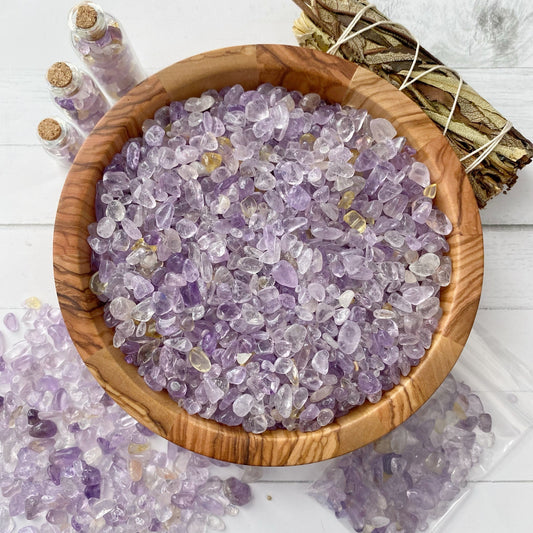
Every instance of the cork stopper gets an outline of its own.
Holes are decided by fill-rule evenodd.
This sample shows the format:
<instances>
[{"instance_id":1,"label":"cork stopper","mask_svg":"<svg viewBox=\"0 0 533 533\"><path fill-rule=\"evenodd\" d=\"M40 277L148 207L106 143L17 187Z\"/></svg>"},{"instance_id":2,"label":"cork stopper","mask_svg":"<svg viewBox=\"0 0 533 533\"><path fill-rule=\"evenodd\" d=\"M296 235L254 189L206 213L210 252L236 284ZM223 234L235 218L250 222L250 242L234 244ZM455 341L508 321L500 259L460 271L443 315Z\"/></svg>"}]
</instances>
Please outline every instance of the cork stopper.
<instances>
[{"instance_id":1,"label":"cork stopper","mask_svg":"<svg viewBox=\"0 0 533 533\"><path fill-rule=\"evenodd\" d=\"M61 134L62 130L60 124L55 120L50 118L46 118L39 123L38 128L38 134L43 140L50 141L56 140Z\"/></svg>"},{"instance_id":2,"label":"cork stopper","mask_svg":"<svg viewBox=\"0 0 533 533\"><path fill-rule=\"evenodd\" d=\"M97 20L97 12L92 6L88 5L82 5L77 8L75 23L77 27L81 29L90 29L96 24Z\"/></svg>"},{"instance_id":3,"label":"cork stopper","mask_svg":"<svg viewBox=\"0 0 533 533\"><path fill-rule=\"evenodd\" d=\"M72 79L72 70L66 63L62 62L55 62L49 69L47 75L47 79L50 84L55 87L62 88L66 87L71 83Z\"/></svg>"}]
</instances>

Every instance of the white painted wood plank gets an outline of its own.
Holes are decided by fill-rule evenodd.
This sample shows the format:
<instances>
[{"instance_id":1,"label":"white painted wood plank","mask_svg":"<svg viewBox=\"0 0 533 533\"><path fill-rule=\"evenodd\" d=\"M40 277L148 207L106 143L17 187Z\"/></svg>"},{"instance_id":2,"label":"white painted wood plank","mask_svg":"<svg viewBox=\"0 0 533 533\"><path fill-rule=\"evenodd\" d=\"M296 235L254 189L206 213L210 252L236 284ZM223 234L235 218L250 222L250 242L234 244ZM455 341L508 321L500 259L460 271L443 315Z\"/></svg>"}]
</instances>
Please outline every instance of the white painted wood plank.
<instances>
[{"instance_id":1,"label":"white painted wood plank","mask_svg":"<svg viewBox=\"0 0 533 533\"><path fill-rule=\"evenodd\" d=\"M4 57L0 61L2 76L0 83L0 120L4 125L0 133L0 145L38 145L37 128L38 121L47 116L60 115L59 110L54 106L49 98L43 71L48 66L44 65L39 69L29 69L24 65L15 66L4 63ZM9 153L0 155L0 162L4 165L10 157Z\"/></svg>"},{"instance_id":2,"label":"white painted wood plank","mask_svg":"<svg viewBox=\"0 0 533 533\"><path fill-rule=\"evenodd\" d=\"M144 3L125 0L106 0L105 8L119 17L136 46L138 55L145 65L165 66L165 50L171 50L182 57L219 46L256 42L292 42L292 20L299 15L299 9L289 0L270 0L262 3L226 0L199 0L193 3L169 2L151 3L148 12ZM421 41L424 45L449 63L465 67L475 65L515 67L533 66L533 58L527 52L528 42L532 35L530 22L533 14L533 7L529 1L501 2L492 5L484 3L466 3L459 0L451 0L445 3L428 0L379 0L378 7L396 21L404 23ZM59 56L69 59L74 57L69 48L66 20L67 13L74 3L70 0L56 0L53 4L38 2L31 3L31 14L19 1L3 6L4 20L9 20L12 27L24 27L30 37L29 44L16 51L15 63L37 67L55 60ZM0 37L3 50L12 50L12 36L8 30ZM36 44L46 27L46 46ZM159 31L146 31L156 24ZM6 54L4 61L8 62L13 56ZM152 26L147 27L148 18Z\"/></svg>"},{"instance_id":3,"label":"white painted wood plank","mask_svg":"<svg viewBox=\"0 0 533 533\"><path fill-rule=\"evenodd\" d=\"M143 65L153 66L158 69L185 57L219 47L253 43L283 43L294 42L292 34L292 22L299 14L299 8L289 0L271 0L262 3L230 0L198 0L194 2L152 2L148 5L139 1L123 0L107 0L102 6L121 21ZM52 2L10 3L2 6L2 17L14 28L24 27L27 43L13 50L14 35L8 31L1 33L0 40L1 49L12 53L1 54L0 64L27 68L46 69L48 65L62 58L69 61L75 58L70 46L67 19L68 12L75 3L71 0L56 0ZM46 28L46 38L42 33ZM31 4L31 13L27 10Z\"/></svg>"},{"instance_id":4,"label":"white painted wood plank","mask_svg":"<svg viewBox=\"0 0 533 533\"><path fill-rule=\"evenodd\" d=\"M243 507L235 520L226 522L227 529L236 533L242 532L267 533L274 531L281 533L293 533L299 531L313 533L340 533L346 531L345 527L337 520L332 512L318 504L315 500L306 494L307 483L277 483L261 482L252 484L254 499L248 506Z\"/></svg>"},{"instance_id":5,"label":"white painted wood plank","mask_svg":"<svg viewBox=\"0 0 533 533\"><path fill-rule=\"evenodd\" d=\"M376 0L375 5L390 18L405 25L420 41L422 45L451 67L462 67L482 64L488 67L496 66L515 67L533 66L533 57L528 52L529 43L533 35L531 23L533 19L533 4L528 0L489 2L465 2L461 0L451 0L436 2L432 0Z\"/></svg>"},{"instance_id":6,"label":"white painted wood plank","mask_svg":"<svg viewBox=\"0 0 533 533\"><path fill-rule=\"evenodd\" d=\"M507 194L501 194L489 202L485 208L480 211L482 223L485 225L533 225L533 164L530 164L518 173L519 179Z\"/></svg>"},{"instance_id":7,"label":"white painted wood plank","mask_svg":"<svg viewBox=\"0 0 533 533\"><path fill-rule=\"evenodd\" d=\"M506 311L481 309L477 313L476 322L483 328L493 334L497 334L497 338L500 343L524 364L533 370L533 346L531 342L531 325L533 322L533 310L504 310Z\"/></svg>"},{"instance_id":8,"label":"white painted wood plank","mask_svg":"<svg viewBox=\"0 0 533 533\"><path fill-rule=\"evenodd\" d=\"M53 224L60 194L68 170L59 164L44 152L40 146L0 146L0 174L4 188L0 197L0 224Z\"/></svg>"},{"instance_id":9,"label":"white painted wood plank","mask_svg":"<svg viewBox=\"0 0 533 533\"><path fill-rule=\"evenodd\" d=\"M291 25L300 10L289 0L271 0L262 3L226 0L199 0L193 3L169 2L151 3L148 12L144 3L125 0L106 0L105 8L119 17L136 46L137 53L144 64L159 67L166 65L165 51L170 50L182 57L216 47L255 42L293 42ZM376 2L379 8L395 20L404 24L421 40L422 44L452 66L466 67L476 65L514 67L533 67L533 58L527 51L532 34L531 21L533 14L533 5L527 0L489 4L481 2L472 3L452 0L445 3L428 0L381 0ZM16 51L15 63L38 67L53 62L59 56L69 59L74 57L69 48L66 20L67 13L74 3L70 0L56 0L53 4L38 2L31 3L31 13L18 1L3 6L4 20L9 20L12 27L24 27L30 39L29 44ZM12 36L8 30L0 38L1 49L12 50ZM36 45L46 27L46 46ZM13 57L6 53L4 61L9 62ZM159 31L146 31L156 24ZM152 25L147 27L148 18Z\"/></svg>"},{"instance_id":10,"label":"white painted wood plank","mask_svg":"<svg viewBox=\"0 0 533 533\"><path fill-rule=\"evenodd\" d=\"M485 273L480 306L485 309L533 309L533 228L529 227L490 227L484 227L485 267Z\"/></svg>"},{"instance_id":11,"label":"white painted wood plank","mask_svg":"<svg viewBox=\"0 0 533 533\"><path fill-rule=\"evenodd\" d=\"M46 226L8 227L0 226L0 244L2 263L0 281L1 308L19 308L25 299L31 296L35 296L51 304L57 305L57 301L53 277L52 254L52 226Z\"/></svg>"}]
</instances>

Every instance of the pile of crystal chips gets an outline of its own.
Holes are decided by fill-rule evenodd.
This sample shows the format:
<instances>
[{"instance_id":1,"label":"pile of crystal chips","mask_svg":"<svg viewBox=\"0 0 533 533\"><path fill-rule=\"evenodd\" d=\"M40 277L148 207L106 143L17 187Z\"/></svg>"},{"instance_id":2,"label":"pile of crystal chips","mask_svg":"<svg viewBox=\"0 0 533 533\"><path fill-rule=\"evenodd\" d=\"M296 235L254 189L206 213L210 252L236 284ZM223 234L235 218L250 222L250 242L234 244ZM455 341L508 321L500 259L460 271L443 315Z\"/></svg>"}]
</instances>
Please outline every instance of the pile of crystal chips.
<instances>
[{"instance_id":1,"label":"pile of crystal chips","mask_svg":"<svg viewBox=\"0 0 533 533\"><path fill-rule=\"evenodd\" d=\"M0 529L4 533L58 533L62 531L114 533L150 532L205 533L206 529L217 531L225 529L224 519L237 515L240 506L251 501L250 486L223 469L214 467L227 465L189 452L155 435L128 415L105 393L82 363L65 327L58 309L42 304L35 298L29 298L18 336L23 340L12 343L20 324L11 312L3 318L9 332L6 336L0 331ZM27 525L18 529L14 519Z\"/></svg>"},{"instance_id":2,"label":"pile of crystal chips","mask_svg":"<svg viewBox=\"0 0 533 533\"><path fill-rule=\"evenodd\" d=\"M441 518L458 500L463 493L475 467L483 463L486 451L494 445L495 436L492 432L492 416L485 412L481 399L463 382L458 382L450 374L429 401L406 422L375 442L345 456L326 469L310 489L310 494L333 511L337 517L346 520L354 531L373 533L412 533L427 531L432 522Z\"/></svg>"},{"instance_id":3,"label":"pile of crystal chips","mask_svg":"<svg viewBox=\"0 0 533 533\"><path fill-rule=\"evenodd\" d=\"M108 165L96 190L96 222L88 226L95 270L90 289L105 303L105 321L114 331L114 342L153 390L164 390L188 412L257 433L273 428L315 430L366 401L376 402L423 358L441 316L439 290L450 283L451 267L445 236L453 229L447 217L432 205L437 191L425 166L387 120L368 116L368 112L325 102L316 94L302 94L266 84L250 92L238 85L165 106L143 124L143 138L130 139Z\"/></svg>"}]
</instances>

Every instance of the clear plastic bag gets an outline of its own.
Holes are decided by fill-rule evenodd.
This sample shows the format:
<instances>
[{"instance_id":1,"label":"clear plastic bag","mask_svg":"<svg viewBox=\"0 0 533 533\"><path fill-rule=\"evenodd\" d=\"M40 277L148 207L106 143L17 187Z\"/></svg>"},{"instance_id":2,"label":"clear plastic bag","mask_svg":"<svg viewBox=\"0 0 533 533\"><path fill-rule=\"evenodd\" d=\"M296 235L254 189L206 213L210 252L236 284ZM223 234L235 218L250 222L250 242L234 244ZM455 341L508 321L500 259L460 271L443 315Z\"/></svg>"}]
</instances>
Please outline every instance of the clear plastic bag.
<instances>
[{"instance_id":1,"label":"clear plastic bag","mask_svg":"<svg viewBox=\"0 0 533 533\"><path fill-rule=\"evenodd\" d=\"M405 423L377 441L332 463L310 487L310 494L321 503L332 509L349 529L366 533L414 533L418 531L442 531L449 517L475 487L474 481L482 480L533 427L533 409L531 398L533 387L533 374L511 353L482 328L476 325L461 357L451 374L430 400Z\"/></svg>"}]
</instances>

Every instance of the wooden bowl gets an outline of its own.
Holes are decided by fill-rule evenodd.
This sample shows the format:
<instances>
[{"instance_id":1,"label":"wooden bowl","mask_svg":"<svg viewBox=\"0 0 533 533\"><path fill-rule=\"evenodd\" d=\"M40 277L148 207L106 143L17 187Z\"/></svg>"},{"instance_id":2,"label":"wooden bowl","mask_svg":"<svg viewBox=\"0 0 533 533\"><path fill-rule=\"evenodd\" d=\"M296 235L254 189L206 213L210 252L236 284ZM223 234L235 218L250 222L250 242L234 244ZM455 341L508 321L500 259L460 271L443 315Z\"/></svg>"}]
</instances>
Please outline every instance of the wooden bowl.
<instances>
[{"instance_id":1,"label":"wooden bowl","mask_svg":"<svg viewBox=\"0 0 533 533\"><path fill-rule=\"evenodd\" d=\"M59 203L54 230L54 269L57 292L65 323L84 362L108 394L133 417L156 433L185 448L223 461L264 466L295 465L328 459L361 447L388 432L404 421L428 399L448 374L459 356L472 326L480 298L483 269L482 229L475 197L460 164L443 135L417 106L394 87L368 70L330 55L296 47L272 45L252 45L217 50L181 61L148 78L119 101L102 119L82 147L69 173ZM417 158L429 167L433 181L438 183L437 206L449 216L454 228L448 239L453 267L452 283L441 292L442 318L431 347L416 368L376 404L365 403L322 429L307 433L283 430L268 431L258 435L245 432L241 427L230 427L186 413L164 392L155 392L148 388L133 365L126 364L122 353L112 345L113 331L104 324L102 303L88 289L91 273L87 226L94 221L95 186L107 164L129 138L140 136L142 121L153 116L156 110L172 101L200 95L204 91L240 83L246 89L255 88L265 81L288 89L319 93L324 99L366 109L375 117L386 117L418 152Z\"/></svg>"}]
</instances>

